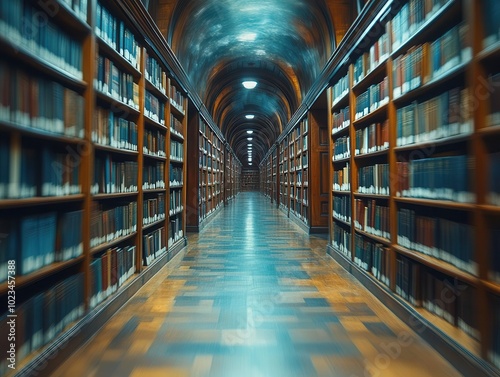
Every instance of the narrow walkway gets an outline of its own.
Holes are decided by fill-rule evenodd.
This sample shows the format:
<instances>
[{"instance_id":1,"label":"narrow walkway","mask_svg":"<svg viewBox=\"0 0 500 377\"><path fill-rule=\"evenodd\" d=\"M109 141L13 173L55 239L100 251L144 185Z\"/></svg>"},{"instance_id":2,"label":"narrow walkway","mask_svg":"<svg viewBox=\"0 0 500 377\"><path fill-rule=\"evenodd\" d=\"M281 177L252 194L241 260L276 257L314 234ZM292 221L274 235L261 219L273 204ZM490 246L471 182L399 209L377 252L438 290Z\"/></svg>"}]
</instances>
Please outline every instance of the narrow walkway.
<instances>
[{"instance_id":1,"label":"narrow walkway","mask_svg":"<svg viewBox=\"0 0 500 377\"><path fill-rule=\"evenodd\" d=\"M258 193L242 193L227 207L198 235L190 235L188 248L183 259L163 268L85 347L58 369L55 377L126 377L298 377L459 376L454 369L377 301L353 278L325 254L327 241L319 237L308 236Z\"/></svg>"}]
</instances>

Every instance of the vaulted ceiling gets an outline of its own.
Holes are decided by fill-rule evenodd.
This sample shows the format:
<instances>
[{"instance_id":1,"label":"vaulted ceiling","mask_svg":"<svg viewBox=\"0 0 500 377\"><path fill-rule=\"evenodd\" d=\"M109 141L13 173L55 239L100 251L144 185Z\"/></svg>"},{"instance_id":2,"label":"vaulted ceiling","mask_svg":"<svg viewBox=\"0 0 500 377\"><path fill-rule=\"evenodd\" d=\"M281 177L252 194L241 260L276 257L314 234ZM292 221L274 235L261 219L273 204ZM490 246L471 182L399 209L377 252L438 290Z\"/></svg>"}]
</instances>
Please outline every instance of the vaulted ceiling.
<instances>
[{"instance_id":1,"label":"vaulted ceiling","mask_svg":"<svg viewBox=\"0 0 500 377\"><path fill-rule=\"evenodd\" d=\"M244 167L249 166L248 151L252 149L252 166L257 167L262 158L274 143L294 113L356 15L358 0L159 0L156 4L153 16L188 76L193 86ZM246 80L253 80L257 82L255 89L245 89L241 83ZM247 119L246 115L254 115L253 119ZM252 148L246 147L251 142Z\"/></svg>"}]
</instances>

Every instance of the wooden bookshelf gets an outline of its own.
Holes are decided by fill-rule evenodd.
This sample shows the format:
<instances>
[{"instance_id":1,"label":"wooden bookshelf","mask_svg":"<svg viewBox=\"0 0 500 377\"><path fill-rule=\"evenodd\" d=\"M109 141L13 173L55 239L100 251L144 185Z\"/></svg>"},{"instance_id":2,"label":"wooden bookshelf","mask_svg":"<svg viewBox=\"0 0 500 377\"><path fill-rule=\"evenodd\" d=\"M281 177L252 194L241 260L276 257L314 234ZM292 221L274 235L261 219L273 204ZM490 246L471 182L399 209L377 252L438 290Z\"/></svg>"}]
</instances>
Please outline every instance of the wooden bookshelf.
<instances>
[{"instance_id":1,"label":"wooden bookshelf","mask_svg":"<svg viewBox=\"0 0 500 377\"><path fill-rule=\"evenodd\" d=\"M438 0L432 10L425 7L431 2L410 0L401 2L377 2L380 13L366 14L357 21L356 30L366 30L366 34L351 32L343 42L352 47L335 51L331 63L328 93L329 108L331 208L328 252L405 321L409 314L417 320L410 326L426 329L419 332L464 374L497 375L500 368L498 262L497 252L500 234L498 203L499 131L498 80L498 28L487 28L500 9L496 1ZM439 305L439 286L454 298L443 306ZM437 51L442 51L442 43L454 43L455 48L446 51L436 60ZM367 106L362 94L371 90ZM485 89L485 95L478 95L478 88ZM492 35L486 37L485 30L490 30ZM376 86L385 81L382 88Z\"/></svg>"},{"instance_id":2,"label":"wooden bookshelf","mask_svg":"<svg viewBox=\"0 0 500 377\"><path fill-rule=\"evenodd\" d=\"M76 349L157 271L186 246L186 157L187 153L188 98L176 58L141 3L125 0L103 2L54 0L58 10L56 15L48 18L50 25L39 33L53 32L52 37L42 39L55 46L39 46L25 40L21 30L23 14L30 7L39 12L47 11L40 4L16 0L7 5L20 19L0 20L0 46L5 53L0 60L1 90L26 101L19 109L12 106L21 103L2 96L0 108L0 160L3 173L0 177L0 222L2 266L7 266L7 260L16 260L16 311L18 315L17 376L46 363L49 370L69 353L58 348ZM40 320L29 316L42 310L49 311L54 300L53 294L57 294L57 301L71 313L57 324L58 331L49 333L28 347L32 335L24 326L29 320L39 324ZM6 276L1 275L0 294L7 302L9 287ZM219 144L213 158L223 166L225 155ZM0 374L12 375L3 361L0 365ZM235 160L231 162L234 182L238 173ZM42 254L28 255L35 247L37 241ZM216 182L216 192L222 191L220 172ZM17 88L9 77L21 78ZM114 279L119 265L122 273Z\"/></svg>"},{"instance_id":3,"label":"wooden bookshelf","mask_svg":"<svg viewBox=\"0 0 500 377\"><path fill-rule=\"evenodd\" d=\"M206 121L192 105L189 117L188 137L190 141L188 145L188 166L198 166L198 169L190 169L188 176L187 187L188 193L187 226L188 231L196 232L202 229L208 222L224 205L225 198L224 187L225 158L226 150L225 141L216 126ZM230 185L234 197L236 193L233 175ZM233 154L232 159L233 168L236 160Z\"/></svg>"}]
</instances>

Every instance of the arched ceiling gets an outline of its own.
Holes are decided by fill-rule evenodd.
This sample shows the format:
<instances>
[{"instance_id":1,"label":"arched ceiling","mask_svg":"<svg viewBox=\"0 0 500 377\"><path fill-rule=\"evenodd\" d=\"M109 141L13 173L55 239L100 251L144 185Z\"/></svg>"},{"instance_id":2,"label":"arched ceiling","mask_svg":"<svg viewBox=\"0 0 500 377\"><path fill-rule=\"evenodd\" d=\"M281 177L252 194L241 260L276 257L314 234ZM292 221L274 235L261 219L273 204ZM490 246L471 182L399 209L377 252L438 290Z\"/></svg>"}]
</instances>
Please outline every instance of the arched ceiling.
<instances>
[{"instance_id":1,"label":"arched ceiling","mask_svg":"<svg viewBox=\"0 0 500 377\"><path fill-rule=\"evenodd\" d=\"M248 151L252 149L253 167L257 166L284 128L327 61L339 39L339 30L335 30L333 20L339 17L340 34L344 33L352 19L351 0L160 0L160 16L169 15L170 21L158 20L159 25L201 99L245 168L249 166ZM258 85L253 89L245 89L241 82L245 80L255 80ZM246 119L247 114L255 115L253 119Z\"/></svg>"}]
</instances>

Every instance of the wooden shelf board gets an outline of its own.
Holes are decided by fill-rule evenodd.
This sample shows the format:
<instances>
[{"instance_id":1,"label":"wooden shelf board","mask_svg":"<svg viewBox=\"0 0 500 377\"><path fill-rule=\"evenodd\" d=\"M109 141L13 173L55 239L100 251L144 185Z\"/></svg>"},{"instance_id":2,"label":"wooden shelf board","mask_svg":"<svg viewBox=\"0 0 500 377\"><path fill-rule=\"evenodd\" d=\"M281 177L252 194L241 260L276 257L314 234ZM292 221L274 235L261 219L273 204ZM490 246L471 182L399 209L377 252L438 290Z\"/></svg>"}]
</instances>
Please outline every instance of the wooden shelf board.
<instances>
[{"instance_id":1,"label":"wooden shelf board","mask_svg":"<svg viewBox=\"0 0 500 377\"><path fill-rule=\"evenodd\" d=\"M42 268L27 275L20 276L16 275L16 289L21 289L30 284L56 273L68 268L81 262L85 259L83 255L76 258L66 261L60 262L56 262ZM6 293L8 289L7 281L0 284L0 296Z\"/></svg>"},{"instance_id":2,"label":"wooden shelf board","mask_svg":"<svg viewBox=\"0 0 500 377\"><path fill-rule=\"evenodd\" d=\"M5 209L24 207L44 206L49 205L79 201L83 200L85 196L82 194L78 194L74 195L58 196L40 197L36 197L21 199L0 199L0 210Z\"/></svg>"},{"instance_id":3,"label":"wooden shelf board","mask_svg":"<svg viewBox=\"0 0 500 377\"><path fill-rule=\"evenodd\" d=\"M443 138L431 140L429 141L410 144L402 146L395 147L394 150L396 153L410 151L420 149L428 148L432 149L447 145L466 142L470 140L471 136L471 132L467 134L461 134Z\"/></svg>"},{"instance_id":4,"label":"wooden shelf board","mask_svg":"<svg viewBox=\"0 0 500 377\"><path fill-rule=\"evenodd\" d=\"M114 109L117 109L121 107L124 107L124 113L128 114L127 119L130 115L137 116L141 113L140 112L139 110L125 103L120 100L114 98L106 93L100 91L96 89L94 91L97 99L106 103L109 105L113 106Z\"/></svg>"},{"instance_id":5,"label":"wooden shelf board","mask_svg":"<svg viewBox=\"0 0 500 377\"><path fill-rule=\"evenodd\" d=\"M368 73L357 83L352 87L352 91L357 95L358 95L364 91L375 81L379 82L380 80L376 80L377 78L382 79L389 74L386 71L386 65L387 59L382 61Z\"/></svg>"},{"instance_id":6,"label":"wooden shelf board","mask_svg":"<svg viewBox=\"0 0 500 377\"><path fill-rule=\"evenodd\" d=\"M135 151L127 149L122 149L106 145L95 143L93 143L94 149L107 152L125 155L134 156L136 156L140 153L137 151Z\"/></svg>"},{"instance_id":7,"label":"wooden shelf board","mask_svg":"<svg viewBox=\"0 0 500 377\"><path fill-rule=\"evenodd\" d=\"M384 195L370 194L366 194L362 193L354 192L354 197L367 198L378 199L382 199L386 200L390 198L390 195Z\"/></svg>"},{"instance_id":8,"label":"wooden shelf board","mask_svg":"<svg viewBox=\"0 0 500 377\"><path fill-rule=\"evenodd\" d=\"M167 217L164 218L156 221L152 223L147 224L142 226L142 229L143 231L153 227L160 224L165 223L165 222L167 219Z\"/></svg>"},{"instance_id":9,"label":"wooden shelf board","mask_svg":"<svg viewBox=\"0 0 500 377\"><path fill-rule=\"evenodd\" d=\"M139 192L137 191L133 191L135 192L117 193L109 193L111 194L100 193L91 195L92 200L104 200L120 198L124 198L128 197L137 196Z\"/></svg>"},{"instance_id":10,"label":"wooden shelf board","mask_svg":"<svg viewBox=\"0 0 500 377\"><path fill-rule=\"evenodd\" d=\"M474 204L462 203L450 201L438 200L424 199L401 197L395 197L395 202L424 206L437 207L441 208L458 210L465 211L473 211L476 207Z\"/></svg>"},{"instance_id":11,"label":"wooden shelf board","mask_svg":"<svg viewBox=\"0 0 500 377\"><path fill-rule=\"evenodd\" d=\"M162 93L162 91L154 85L151 81L146 78L145 81L145 88L160 100L165 103L169 101L169 98L166 93Z\"/></svg>"},{"instance_id":12,"label":"wooden shelf board","mask_svg":"<svg viewBox=\"0 0 500 377\"><path fill-rule=\"evenodd\" d=\"M138 232L131 232L131 233L125 236L120 237L111 241L107 242L91 248L90 250L90 254L92 255L113 247L136 236Z\"/></svg>"},{"instance_id":13,"label":"wooden shelf board","mask_svg":"<svg viewBox=\"0 0 500 377\"><path fill-rule=\"evenodd\" d=\"M389 148L388 148L386 149L385 149L373 152L355 155L354 158L355 159L359 159L370 158L387 155L389 154Z\"/></svg>"},{"instance_id":14,"label":"wooden shelf board","mask_svg":"<svg viewBox=\"0 0 500 377\"><path fill-rule=\"evenodd\" d=\"M358 127L361 124L365 123L372 122L377 119L380 119L387 118L388 106L387 102L373 111L353 121L352 124L354 127Z\"/></svg>"},{"instance_id":15,"label":"wooden shelf board","mask_svg":"<svg viewBox=\"0 0 500 377\"><path fill-rule=\"evenodd\" d=\"M389 246L391 245L391 241L382 237L377 236L359 229L354 226L354 228L355 232L368 238L370 238L375 241L379 243L381 243L387 246Z\"/></svg>"},{"instance_id":16,"label":"wooden shelf board","mask_svg":"<svg viewBox=\"0 0 500 377\"><path fill-rule=\"evenodd\" d=\"M81 138L73 137L66 136L62 134L54 133L40 129L31 127L16 123L4 120L0 120L0 131L13 132L19 132L23 135L31 137L35 137L40 139L54 141L63 144L85 144L86 140Z\"/></svg>"}]
</instances>

